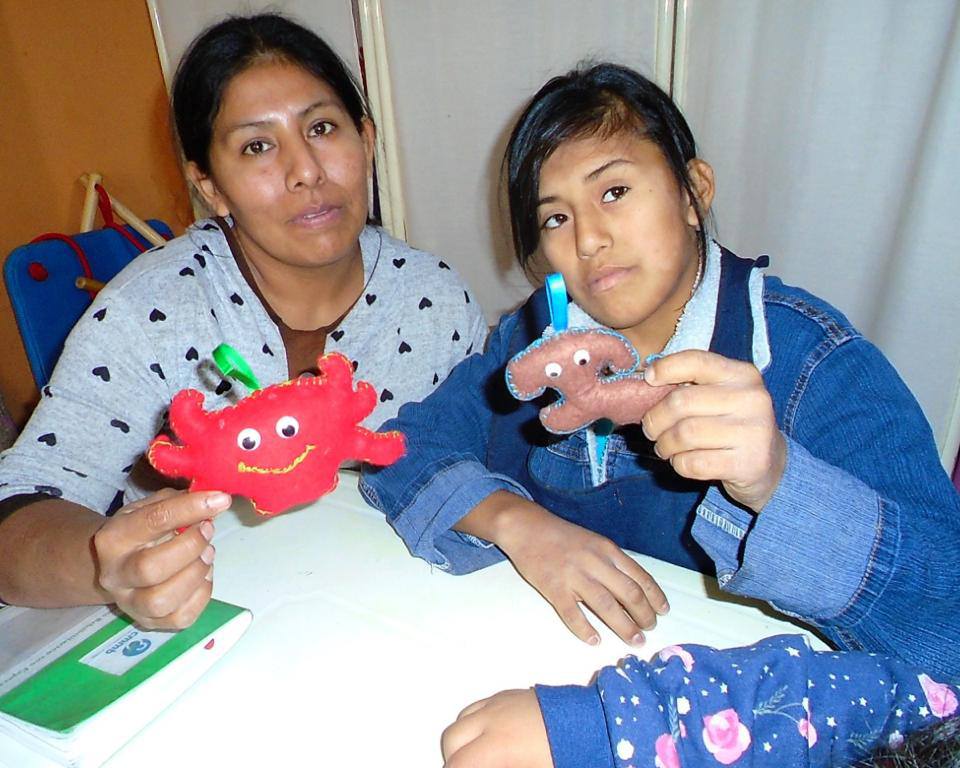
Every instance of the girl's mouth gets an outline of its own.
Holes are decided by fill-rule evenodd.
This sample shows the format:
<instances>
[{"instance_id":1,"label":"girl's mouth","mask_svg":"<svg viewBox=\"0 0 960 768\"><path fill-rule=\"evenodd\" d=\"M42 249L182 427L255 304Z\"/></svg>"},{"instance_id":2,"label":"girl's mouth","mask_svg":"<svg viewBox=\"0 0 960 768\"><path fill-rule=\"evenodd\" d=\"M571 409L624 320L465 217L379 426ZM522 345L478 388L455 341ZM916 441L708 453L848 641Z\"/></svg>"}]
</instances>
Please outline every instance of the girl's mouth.
<instances>
[{"instance_id":1,"label":"girl's mouth","mask_svg":"<svg viewBox=\"0 0 960 768\"><path fill-rule=\"evenodd\" d=\"M614 288L627 278L632 270L631 268L614 266L605 266L596 270L589 275L587 282L587 288L591 294L601 294Z\"/></svg>"}]
</instances>

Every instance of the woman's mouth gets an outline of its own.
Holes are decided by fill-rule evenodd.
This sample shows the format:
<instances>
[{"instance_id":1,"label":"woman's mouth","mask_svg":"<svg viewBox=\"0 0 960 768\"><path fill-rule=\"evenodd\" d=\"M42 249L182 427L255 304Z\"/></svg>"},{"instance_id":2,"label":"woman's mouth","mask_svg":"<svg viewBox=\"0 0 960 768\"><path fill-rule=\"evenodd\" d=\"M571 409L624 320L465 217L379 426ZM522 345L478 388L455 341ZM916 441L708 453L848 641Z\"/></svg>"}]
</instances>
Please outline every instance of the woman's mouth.
<instances>
[{"instance_id":1,"label":"woman's mouth","mask_svg":"<svg viewBox=\"0 0 960 768\"><path fill-rule=\"evenodd\" d=\"M331 224L339 219L342 211L341 207L329 204L321 205L311 206L303 210L291 219L289 222L295 226L311 229L316 228L322 228Z\"/></svg>"}]
</instances>

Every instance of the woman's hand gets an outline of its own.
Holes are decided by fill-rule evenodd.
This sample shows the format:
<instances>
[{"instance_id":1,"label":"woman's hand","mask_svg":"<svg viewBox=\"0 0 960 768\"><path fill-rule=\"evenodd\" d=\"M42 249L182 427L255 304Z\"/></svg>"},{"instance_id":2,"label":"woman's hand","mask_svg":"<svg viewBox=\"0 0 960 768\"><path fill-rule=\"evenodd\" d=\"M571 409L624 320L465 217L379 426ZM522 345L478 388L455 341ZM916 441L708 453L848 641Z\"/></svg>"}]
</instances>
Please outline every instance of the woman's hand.
<instances>
[{"instance_id":1,"label":"woman's hand","mask_svg":"<svg viewBox=\"0 0 960 768\"><path fill-rule=\"evenodd\" d=\"M552 768L553 764L546 732L538 700L533 690L508 690L473 704L461 712L456 721L445 729L441 741L445 768Z\"/></svg>"},{"instance_id":2,"label":"woman's hand","mask_svg":"<svg viewBox=\"0 0 960 768\"><path fill-rule=\"evenodd\" d=\"M179 492L166 489L122 508L101 527L93 537L93 547L98 566L99 583L121 610L146 629L181 629L192 624L208 603L212 592L212 568L214 549L210 543L214 530L211 519L230 506L231 496L216 492Z\"/></svg>"},{"instance_id":3,"label":"woman's hand","mask_svg":"<svg viewBox=\"0 0 960 768\"><path fill-rule=\"evenodd\" d=\"M785 440L777 425L771 397L757 368L751 363L732 360L710 352L687 350L655 360L646 370L645 377L651 385L683 384L647 412L642 421L644 433L655 442L656 453L671 464L678 474L692 479L721 481L728 494L738 502L758 513L772 496L783 475L786 452Z\"/></svg>"},{"instance_id":4,"label":"woman's hand","mask_svg":"<svg viewBox=\"0 0 960 768\"><path fill-rule=\"evenodd\" d=\"M491 541L499 546L523 578L550 603L573 634L585 642L596 645L601 639L580 608L581 602L627 643L640 646L644 640L642 630L655 627L657 614L665 614L669 609L665 595L649 574L609 539L559 518L537 504L505 491L498 491L482 502L456 528Z\"/></svg>"}]
</instances>

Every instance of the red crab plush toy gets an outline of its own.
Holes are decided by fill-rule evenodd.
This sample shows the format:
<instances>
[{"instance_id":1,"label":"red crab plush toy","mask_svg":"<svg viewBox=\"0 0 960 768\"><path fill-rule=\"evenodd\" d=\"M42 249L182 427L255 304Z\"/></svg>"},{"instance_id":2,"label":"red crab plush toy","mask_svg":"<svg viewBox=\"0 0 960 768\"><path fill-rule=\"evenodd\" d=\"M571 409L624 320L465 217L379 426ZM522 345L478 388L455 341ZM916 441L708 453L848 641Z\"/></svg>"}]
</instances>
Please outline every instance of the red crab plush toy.
<instances>
[{"instance_id":1,"label":"red crab plush toy","mask_svg":"<svg viewBox=\"0 0 960 768\"><path fill-rule=\"evenodd\" d=\"M146 457L155 468L167 476L190 478L190 491L217 490L248 497L261 515L274 515L323 496L337 487L339 466L350 459L385 466L402 457L406 446L400 432L375 433L358 425L376 406L376 391L368 382L358 381L354 389L350 362L342 354L328 354L318 359L319 376L299 378L254 391L237 404L210 413L203 409L204 394L192 389L182 390L174 397L169 413L170 425L180 444L160 435L151 443Z\"/></svg>"}]
</instances>

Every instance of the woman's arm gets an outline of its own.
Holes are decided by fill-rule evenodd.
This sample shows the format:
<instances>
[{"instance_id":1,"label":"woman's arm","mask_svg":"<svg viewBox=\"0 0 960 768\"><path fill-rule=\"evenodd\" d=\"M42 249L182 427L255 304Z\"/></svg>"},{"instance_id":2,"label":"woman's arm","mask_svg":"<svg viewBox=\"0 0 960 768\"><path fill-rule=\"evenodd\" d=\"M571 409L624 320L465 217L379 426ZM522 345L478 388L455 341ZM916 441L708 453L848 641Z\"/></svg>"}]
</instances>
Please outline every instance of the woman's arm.
<instances>
[{"instance_id":1,"label":"woman's arm","mask_svg":"<svg viewBox=\"0 0 960 768\"><path fill-rule=\"evenodd\" d=\"M36 607L60 607L90 604L114 603L143 627L154 629L178 629L191 625L209 601L212 589L213 529L211 518L230 506L230 496L218 493L188 493L164 491L120 509L115 516L107 518L73 503L57 499L37 501L13 512L0 526L0 599L8 603Z\"/></svg>"}]
</instances>

